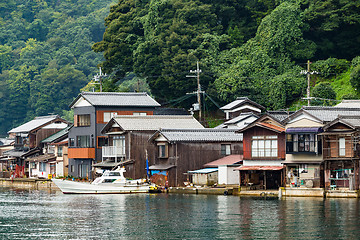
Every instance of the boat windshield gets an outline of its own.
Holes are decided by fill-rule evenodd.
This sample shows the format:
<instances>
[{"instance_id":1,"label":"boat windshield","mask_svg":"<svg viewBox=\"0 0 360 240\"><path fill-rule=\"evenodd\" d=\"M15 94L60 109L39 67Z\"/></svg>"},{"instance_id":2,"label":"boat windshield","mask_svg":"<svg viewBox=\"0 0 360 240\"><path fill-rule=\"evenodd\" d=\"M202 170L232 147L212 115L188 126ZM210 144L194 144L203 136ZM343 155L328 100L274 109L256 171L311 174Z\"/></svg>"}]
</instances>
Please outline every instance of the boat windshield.
<instances>
[{"instance_id":1,"label":"boat windshield","mask_svg":"<svg viewBox=\"0 0 360 240\"><path fill-rule=\"evenodd\" d=\"M109 176L120 176L120 172L111 172L110 171Z\"/></svg>"},{"instance_id":2,"label":"boat windshield","mask_svg":"<svg viewBox=\"0 0 360 240\"><path fill-rule=\"evenodd\" d=\"M108 171L110 172L106 172L102 175L105 177L110 176L121 176L120 173L121 172Z\"/></svg>"}]
</instances>

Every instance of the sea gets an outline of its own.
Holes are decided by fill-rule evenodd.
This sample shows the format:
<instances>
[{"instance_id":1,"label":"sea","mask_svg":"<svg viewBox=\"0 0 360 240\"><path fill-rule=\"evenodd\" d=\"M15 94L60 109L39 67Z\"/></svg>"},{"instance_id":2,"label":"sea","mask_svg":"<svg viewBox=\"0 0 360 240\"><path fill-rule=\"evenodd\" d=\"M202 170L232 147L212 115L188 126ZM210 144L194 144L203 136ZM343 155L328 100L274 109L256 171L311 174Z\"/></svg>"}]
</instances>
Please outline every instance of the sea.
<instances>
[{"instance_id":1,"label":"sea","mask_svg":"<svg viewBox=\"0 0 360 240\"><path fill-rule=\"evenodd\" d=\"M35 190L0 187L0 239L360 239L360 203L358 199L291 198L282 199L261 197L262 198L217 195L149 194L79 195L65 195L58 191Z\"/></svg>"}]
</instances>

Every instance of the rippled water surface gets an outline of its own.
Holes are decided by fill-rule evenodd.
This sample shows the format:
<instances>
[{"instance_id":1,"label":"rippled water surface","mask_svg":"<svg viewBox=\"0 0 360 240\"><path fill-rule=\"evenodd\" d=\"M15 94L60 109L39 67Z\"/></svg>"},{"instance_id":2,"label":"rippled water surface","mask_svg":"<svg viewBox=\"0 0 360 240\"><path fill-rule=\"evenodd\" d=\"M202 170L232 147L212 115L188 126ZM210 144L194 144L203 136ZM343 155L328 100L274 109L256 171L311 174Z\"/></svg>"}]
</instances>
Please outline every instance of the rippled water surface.
<instances>
[{"instance_id":1,"label":"rippled water surface","mask_svg":"<svg viewBox=\"0 0 360 240\"><path fill-rule=\"evenodd\" d=\"M285 200L256 198L241 198L234 196L195 195L160 194L154 195L143 194L130 195L64 195L59 192L51 192L30 190L18 190L7 188L0 188L0 239L223 239L356 239L360 238L359 200L355 199L341 199L289 198Z\"/></svg>"}]
</instances>

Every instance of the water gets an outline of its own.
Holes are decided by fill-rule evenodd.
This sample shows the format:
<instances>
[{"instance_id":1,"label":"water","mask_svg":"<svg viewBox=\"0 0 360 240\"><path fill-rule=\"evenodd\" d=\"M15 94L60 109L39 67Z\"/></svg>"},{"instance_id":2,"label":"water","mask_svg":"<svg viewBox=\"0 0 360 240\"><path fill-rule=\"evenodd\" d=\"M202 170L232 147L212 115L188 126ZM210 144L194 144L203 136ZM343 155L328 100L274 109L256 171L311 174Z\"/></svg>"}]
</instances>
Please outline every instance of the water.
<instances>
[{"instance_id":1,"label":"water","mask_svg":"<svg viewBox=\"0 0 360 240\"><path fill-rule=\"evenodd\" d=\"M318 239L360 239L359 200L353 199L289 198L285 200L257 198L240 198L236 196L193 195L162 194L152 195L147 194L125 195L64 195L59 192L52 192L29 190L16 190L8 188L0 188L0 239Z\"/></svg>"}]
</instances>

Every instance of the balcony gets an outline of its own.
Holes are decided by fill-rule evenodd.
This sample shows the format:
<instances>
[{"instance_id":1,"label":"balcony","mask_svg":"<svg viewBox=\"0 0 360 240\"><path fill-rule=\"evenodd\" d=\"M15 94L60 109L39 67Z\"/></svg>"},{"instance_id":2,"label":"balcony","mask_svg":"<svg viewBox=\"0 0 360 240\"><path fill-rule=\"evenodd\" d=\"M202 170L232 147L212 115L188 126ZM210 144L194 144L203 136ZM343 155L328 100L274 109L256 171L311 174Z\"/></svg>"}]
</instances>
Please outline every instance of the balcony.
<instances>
[{"instance_id":1,"label":"balcony","mask_svg":"<svg viewBox=\"0 0 360 240\"><path fill-rule=\"evenodd\" d=\"M125 156L125 151L123 147L115 146L103 146L102 149L102 158L122 158L120 157L124 158Z\"/></svg>"},{"instance_id":2,"label":"balcony","mask_svg":"<svg viewBox=\"0 0 360 240\"><path fill-rule=\"evenodd\" d=\"M358 154L350 147L345 148L331 147L333 148L328 147L323 149L323 158L327 160L331 160L346 159L351 159L357 157Z\"/></svg>"},{"instance_id":3,"label":"balcony","mask_svg":"<svg viewBox=\"0 0 360 240\"><path fill-rule=\"evenodd\" d=\"M322 154L322 145L321 141L287 141L286 144L286 153L289 154Z\"/></svg>"},{"instance_id":4,"label":"balcony","mask_svg":"<svg viewBox=\"0 0 360 240\"><path fill-rule=\"evenodd\" d=\"M77 159L86 159L90 158L95 159L95 148L69 148L68 151L68 158Z\"/></svg>"}]
</instances>

